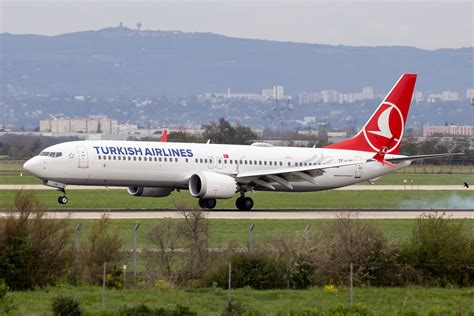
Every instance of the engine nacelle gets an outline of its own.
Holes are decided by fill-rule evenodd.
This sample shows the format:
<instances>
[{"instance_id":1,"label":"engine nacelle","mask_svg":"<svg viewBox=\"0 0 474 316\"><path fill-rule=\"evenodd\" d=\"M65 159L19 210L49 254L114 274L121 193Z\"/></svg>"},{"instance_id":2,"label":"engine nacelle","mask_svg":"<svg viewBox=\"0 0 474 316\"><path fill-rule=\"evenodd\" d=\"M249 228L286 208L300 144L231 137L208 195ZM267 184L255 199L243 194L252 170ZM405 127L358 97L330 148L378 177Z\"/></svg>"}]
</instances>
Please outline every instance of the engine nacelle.
<instances>
[{"instance_id":1,"label":"engine nacelle","mask_svg":"<svg viewBox=\"0 0 474 316\"><path fill-rule=\"evenodd\" d=\"M173 189L171 188L166 188L144 187L129 187L128 186L127 191L130 195L142 197L165 197L169 195Z\"/></svg>"},{"instance_id":2,"label":"engine nacelle","mask_svg":"<svg viewBox=\"0 0 474 316\"><path fill-rule=\"evenodd\" d=\"M189 189L192 196L207 199L227 199L232 197L237 191L238 185L234 178L229 176L217 173L211 172L207 172L203 171L192 175L189 181Z\"/></svg>"}]
</instances>

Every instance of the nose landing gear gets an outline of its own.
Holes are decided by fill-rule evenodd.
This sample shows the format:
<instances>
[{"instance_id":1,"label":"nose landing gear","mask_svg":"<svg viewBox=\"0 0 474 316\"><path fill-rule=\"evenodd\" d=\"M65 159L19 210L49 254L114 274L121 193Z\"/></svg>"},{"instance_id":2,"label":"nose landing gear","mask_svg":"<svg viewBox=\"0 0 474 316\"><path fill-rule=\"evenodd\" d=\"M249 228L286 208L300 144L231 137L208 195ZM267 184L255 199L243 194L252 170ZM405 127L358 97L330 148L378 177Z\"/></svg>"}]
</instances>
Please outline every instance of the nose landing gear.
<instances>
[{"instance_id":1,"label":"nose landing gear","mask_svg":"<svg viewBox=\"0 0 474 316\"><path fill-rule=\"evenodd\" d=\"M68 200L67 196L63 195L65 196L59 196L58 199L58 203L61 204L67 204Z\"/></svg>"},{"instance_id":2,"label":"nose landing gear","mask_svg":"<svg viewBox=\"0 0 474 316\"><path fill-rule=\"evenodd\" d=\"M59 204L60 204L64 205L68 203L68 199L66 195L65 189L63 188L64 189L59 189L57 190L63 193L63 195L61 196L59 196L57 200Z\"/></svg>"}]
</instances>

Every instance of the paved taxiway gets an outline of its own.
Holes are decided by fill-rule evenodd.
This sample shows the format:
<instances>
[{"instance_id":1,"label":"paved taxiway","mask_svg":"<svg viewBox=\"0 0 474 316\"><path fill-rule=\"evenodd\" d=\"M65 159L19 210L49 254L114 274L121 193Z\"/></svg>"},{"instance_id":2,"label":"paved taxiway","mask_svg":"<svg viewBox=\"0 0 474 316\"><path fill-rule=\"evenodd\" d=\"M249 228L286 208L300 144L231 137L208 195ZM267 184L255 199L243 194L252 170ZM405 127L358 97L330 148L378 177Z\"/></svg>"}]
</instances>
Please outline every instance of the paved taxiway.
<instances>
[{"instance_id":1,"label":"paved taxiway","mask_svg":"<svg viewBox=\"0 0 474 316\"><path fill-rule=\"evenodd\" d=\"M230 210L215 210L207 212L208 218L213 219L313 219L334 219L342 215L341 210L254 210L246 212ZM424 213L434 212L431 210L394 210L350 210L350 213L361 219L413 219ZM171 218L180 218L183 216L174 210L113 210L106 213L113 219L148 219ZM50 210L47 215L54 218L89 219L100 219L105 210ZM455 218L465 218L474 219L474 209L472 210L449 210L444 213ZM0 212L0 217L5 216L5 213Z\"/></svg>"},{"instance_id":2,"label":"paved taxiway","mask_svg":"<svg viewBox=\"0 0 474 316\"><path fill-rule=\"evenodd\" d=\"M424 185L408 184L404 185L364 185L358 184L341 188L335 190L351 191L378 190L382 191L387 190L410 190L433 191L449 191L460 190L464 191L468 190L470 191L474 191L474 185L470 186L469 188L465 188L462 184L458 185ZM57 190L54 188L48 187L40 184L26 185L17 184L15 185L0 185L0 190L18 190L22 189L27 190ZM125 187L115 187L93 186L79 186L71 185L67 186L67 190L99 190L118 189L125 190Z\"/></svg>"}]
</instances>

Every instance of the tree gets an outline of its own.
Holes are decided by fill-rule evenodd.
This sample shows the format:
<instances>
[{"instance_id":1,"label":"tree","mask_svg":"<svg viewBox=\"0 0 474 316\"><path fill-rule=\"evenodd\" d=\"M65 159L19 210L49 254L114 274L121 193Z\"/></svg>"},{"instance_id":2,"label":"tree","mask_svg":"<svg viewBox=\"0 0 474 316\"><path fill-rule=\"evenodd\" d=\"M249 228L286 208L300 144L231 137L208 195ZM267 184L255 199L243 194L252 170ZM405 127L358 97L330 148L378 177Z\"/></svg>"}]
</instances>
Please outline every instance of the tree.
<instances>
[{"instance_id":1,"label":"tree","mask_svg":"<svg viewBox=\"0 0 474 316\"><path fill-rule=\"evenodd\" d=\"M250 144L258 138L256 134L252 132L250 128L239 124L235 128L228 121L221 117L218 122L212 122L209 124L202 126L204 139L210 139L213 143L224 144Z\"/></svg>"}]
</instances>

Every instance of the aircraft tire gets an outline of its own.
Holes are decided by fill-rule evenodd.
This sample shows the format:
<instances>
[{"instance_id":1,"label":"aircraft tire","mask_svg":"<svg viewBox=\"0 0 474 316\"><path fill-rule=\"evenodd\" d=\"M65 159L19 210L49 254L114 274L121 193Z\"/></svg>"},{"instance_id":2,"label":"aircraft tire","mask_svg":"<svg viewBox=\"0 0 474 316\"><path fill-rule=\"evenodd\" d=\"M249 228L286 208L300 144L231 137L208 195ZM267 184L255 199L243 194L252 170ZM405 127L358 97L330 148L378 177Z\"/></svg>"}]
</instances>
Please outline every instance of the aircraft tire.
<instances>
[{"instance_id":1,"label":"aircraft tire","mask_svg":"<svg viewBox=\"0 0 474 316\"><path fill-rule=\"evenodd\" d=\"M67 204L68 202L68 198L65 196L59 196L58 199L58 203L61 204Z\"/></svg>"},{"instance_id":2,"label":"aircraft tire","mask_svg":"<svg viewBox=\"0 0 474 316\"><path fill-rule=\"evenodd\" d=\"M205 208L211 209L215 208L215 207L217 203L216 199L207 199L207 207Z\"/></svg>"},{"instance_id":3,"label":"aircraft tire","mask_svg":"<svg viewBox=\"0 0 474 316\"><path fill-rule=\"evenodd\" d=\"M239 210L244 211L250 211L253 207L254 204L252 199L249 197L239 197L236 201L236 205Z\"/></svg>"}]
</instances>

